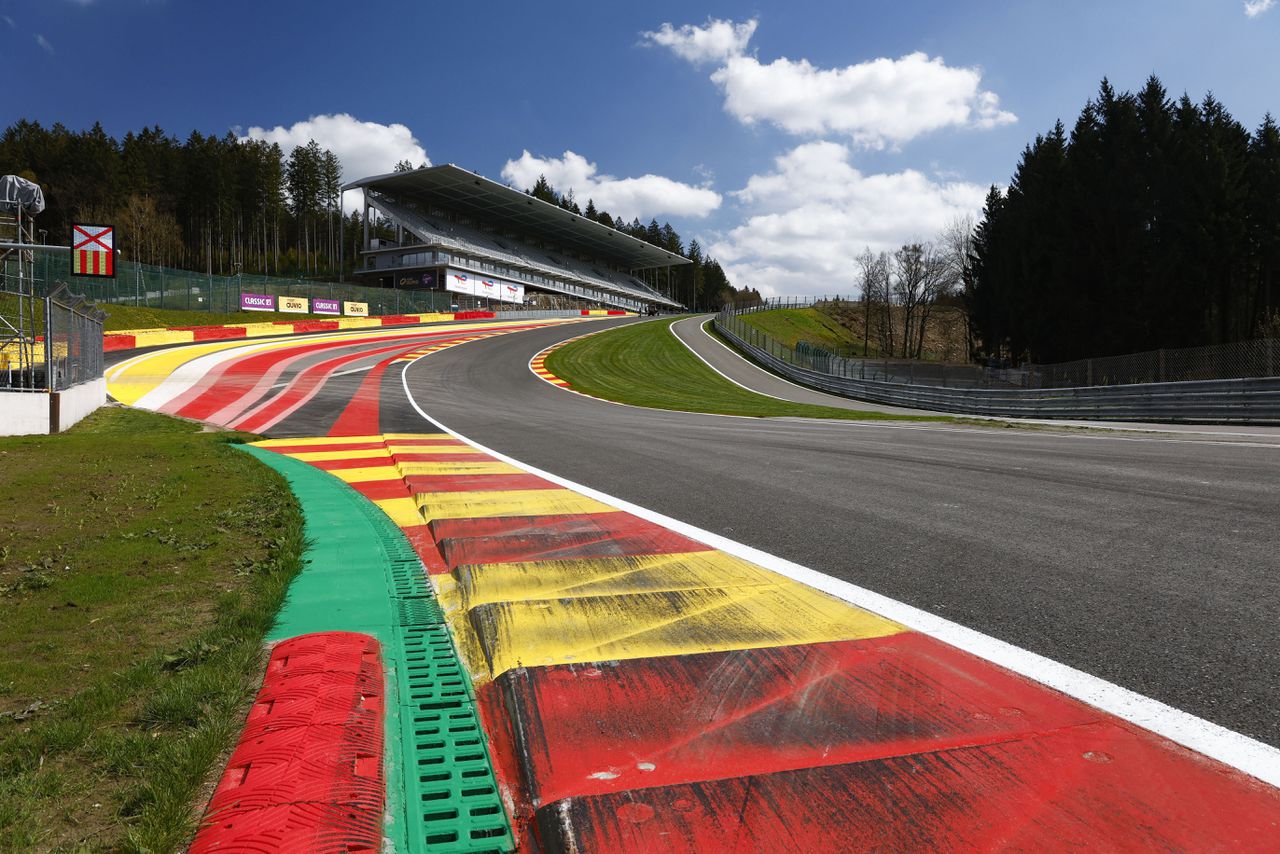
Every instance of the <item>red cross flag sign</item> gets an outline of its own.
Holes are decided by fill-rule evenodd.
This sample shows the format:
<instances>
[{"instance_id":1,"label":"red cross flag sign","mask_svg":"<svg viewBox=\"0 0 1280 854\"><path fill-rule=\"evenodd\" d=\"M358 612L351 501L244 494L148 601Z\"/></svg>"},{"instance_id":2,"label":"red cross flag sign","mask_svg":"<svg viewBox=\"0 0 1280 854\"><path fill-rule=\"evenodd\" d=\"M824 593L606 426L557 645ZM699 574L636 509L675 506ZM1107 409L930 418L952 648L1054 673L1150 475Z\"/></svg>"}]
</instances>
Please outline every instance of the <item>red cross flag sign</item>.
<instances>
[{"instance_id":1,"label":"red cross flag sign","mask_svg":"<svg viewBox=\"0 0 1280 854\"><path fill-rule=\"evenodd\" d=\"M114 227L108 226L72 224L72 274L78 276L101 277L114 277Z\"/></svg>"}]
</instances>

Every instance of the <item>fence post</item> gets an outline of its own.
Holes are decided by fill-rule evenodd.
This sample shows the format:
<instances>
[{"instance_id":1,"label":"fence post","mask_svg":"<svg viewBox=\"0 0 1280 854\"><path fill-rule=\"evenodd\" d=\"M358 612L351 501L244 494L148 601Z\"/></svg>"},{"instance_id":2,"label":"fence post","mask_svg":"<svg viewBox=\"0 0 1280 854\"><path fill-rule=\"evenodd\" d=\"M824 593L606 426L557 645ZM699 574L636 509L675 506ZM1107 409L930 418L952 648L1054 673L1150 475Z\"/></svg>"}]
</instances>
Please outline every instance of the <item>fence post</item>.
<instances>
[{"instance_id":1,"label":"fence post","mask_svg":"<svg viewBox=\"0 0 1280 854\"><path fill-rule=\"evenodd\" d=\"M1087 372L1086 370L1086 385L1091 386L1094 384L1093 379L1093 359L1089 357L1086 361Z\"/></svg>"},{"instance_id":2,"label":"fence post","mask_svg":"<svg viewBox=\"0 0 1280 854\"><path fill-rule=\"evenodd\" d=\"M46 296L44 300L45 304L44 333L45 366L46 370L46 382L47 390L51 393L55 390L54 385L53 352L52 342L53 336L53 327L52 300L50 296Z\"/></svg>"},{"instance_id":3,"label":"fence post","mask_svg":"<svg viewBox=\"0 0 1280 854\"><path fill-rule=\"evenodd\" d=\"M1160 348L1158 351L1158 382L1166 382L1166 361L1164 348Z\"/></svg>"}]
</instances>

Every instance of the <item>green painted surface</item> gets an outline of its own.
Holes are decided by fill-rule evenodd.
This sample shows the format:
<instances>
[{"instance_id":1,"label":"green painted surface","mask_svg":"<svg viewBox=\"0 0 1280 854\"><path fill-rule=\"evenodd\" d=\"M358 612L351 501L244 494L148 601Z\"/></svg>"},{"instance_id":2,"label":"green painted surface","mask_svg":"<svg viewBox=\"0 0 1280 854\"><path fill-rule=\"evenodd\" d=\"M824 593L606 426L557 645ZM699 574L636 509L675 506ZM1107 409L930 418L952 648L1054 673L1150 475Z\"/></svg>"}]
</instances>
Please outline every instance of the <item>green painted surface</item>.
<instances>
[{"instance_id":1,"label":"green painted surface","mask_svg":"<svg viewBox=\"0 0 1280 854\"><path fill-rule=\"evenodd\" d=\"M371 634L382 643L386 686L385 757L388 821L385 842L394 851L513 852L514 841L493 774L486 738L480 725L470 682L460 662L418 556L400 530L377 507L340 480L303 462L263 449L245 446L245 450L285 476L302 507L308 544L301 573L293 581L269 638L275 641L311 632L350 631Z\"/></svg>"}]
</instances>

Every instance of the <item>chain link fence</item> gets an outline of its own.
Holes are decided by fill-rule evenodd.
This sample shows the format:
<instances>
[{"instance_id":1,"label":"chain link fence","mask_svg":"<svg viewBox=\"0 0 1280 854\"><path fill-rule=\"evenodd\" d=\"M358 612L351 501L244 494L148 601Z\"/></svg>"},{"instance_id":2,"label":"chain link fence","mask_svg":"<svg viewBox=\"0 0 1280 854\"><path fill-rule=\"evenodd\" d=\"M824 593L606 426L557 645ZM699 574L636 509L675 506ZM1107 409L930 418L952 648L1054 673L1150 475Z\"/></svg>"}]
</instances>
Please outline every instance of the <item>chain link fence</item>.
<instances>
[{"instance_id":1,"label":"chain link fence","mask_svg":"<svg viewBox=\"0 0 1280 854\"><path fill-rule=\"evenodd\" d=\"M421 313L449 310L453 295L444 292L400 290L249 274L223 276L127 261L117 262L115 279L71 278L69 251L34 250L32 263L41 296L59 283L71 285L89 301L163 309L220 312L241 311L240 293L327 299L368 303L370 315Z\"/></svg>"},{"instance_id":2,"label":"chain link fence","mask_svg":"<svg viewBox=\"0 0 1280 854\"><path fill-rule=\"evenodd\" d=\"M103 374L103 313L87 305L83 297L71 294L65 287L59 287L44 297L33 297L29 291L0 290L0 389L11 391L51 392L64 390L81 383L100 378Z\"/></svg>"},{"instance_id":3,"label":"chain link fence","mask_svg":"<svg viewBox=\"0 0 1280 854\"><path fill-rule=\"evenodd\" d=\"M756 305L724 306L716 322L750 344L790 365L838 377L892 383L959 388L1006 389L1046 389L1212 380L1280 377L1280 340L1272 338L1200 347L1156 350L1138 353L1049 364L1025 363L1017 366L964 364L840 356L821 346L800 340L793 349L741 319L742 315L782 309L819 308L828 303L855 301L849 298L823 296L770 299Z\"/></svg>"}]
</instances>

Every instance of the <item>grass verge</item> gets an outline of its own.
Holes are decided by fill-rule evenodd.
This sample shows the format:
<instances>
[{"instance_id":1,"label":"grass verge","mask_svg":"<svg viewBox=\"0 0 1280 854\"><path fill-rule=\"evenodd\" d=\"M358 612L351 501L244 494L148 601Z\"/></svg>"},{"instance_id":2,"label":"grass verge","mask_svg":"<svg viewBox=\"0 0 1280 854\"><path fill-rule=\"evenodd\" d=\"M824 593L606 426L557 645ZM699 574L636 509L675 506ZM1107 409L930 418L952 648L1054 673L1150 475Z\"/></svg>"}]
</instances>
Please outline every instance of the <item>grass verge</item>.
<instances>
[{"instance_id":1,"label":"grass verge","mask_svg":"<svg viewBox=\"0 0 1280 854\"><path fill-rule=\"evenodd\" d=\"M851 331L842 326L839 322L827 314L812 308L797 309L780 309L739 315L742 321L781 342L789 348L794 348L798 341L804 341L824 347L834 352L844 350L856 344L861 346L861 340L853 341Z\"/></svg>"},{"instance_id":2,"label":"grass verge","mask_svg":"<svg viewBox=\"0 0 1280 854\"><path fill-rule=\"evenodd\" d=\"M551 353L546 362L547 369L583 393L622 403L655 408L695 412L762 417L802 417L851 420L912 420L949 421L954 419L937 416L907 416L794 403L756 394L727 381L690 352L668 328L678 318L631 324L574 341Z\"/></svg>"},{"instance_id":3,"label":"grass verge","mask_svg":"<svg viewBox=\"0 0 1280 854\"><path fill-rule=\"evenodd\" d=\"M0 612L0 851L171 851L188 842L214 776L243 726L244 712L261 678L262 640L302 559L302 515L282 477L230 445L243 434L208 433L187 422L136 410L105 407L62 436L0 438Z\"/></svg>"}]
</instances>

